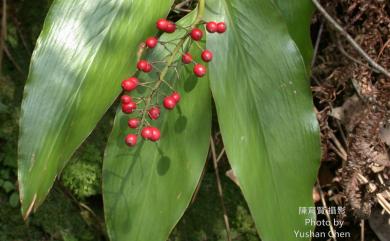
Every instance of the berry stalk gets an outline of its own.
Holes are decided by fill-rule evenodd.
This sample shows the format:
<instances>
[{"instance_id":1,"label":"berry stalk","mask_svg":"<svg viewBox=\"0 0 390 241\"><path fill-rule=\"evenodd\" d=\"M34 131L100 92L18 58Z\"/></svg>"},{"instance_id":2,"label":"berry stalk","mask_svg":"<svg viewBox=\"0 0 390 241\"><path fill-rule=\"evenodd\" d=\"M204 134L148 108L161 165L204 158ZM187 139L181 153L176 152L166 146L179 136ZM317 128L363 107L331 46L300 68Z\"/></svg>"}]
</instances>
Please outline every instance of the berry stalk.
<instances>
[{"instance_id":1,"label":"berry stalk","mask_svg":"<svg viewBox=\"0 0 390 241\"><path fill-rule=\"evenodd\" d=\"M138 133L139 135L141 131L146 119L146 115L149 108L154 95L164 81L164 79L169 70L170 67L174 61L176 56L178 55L180 50L184 44L185 42L189 37L188 35L185 35L178 43L175 48L171 53L169 58L166 63L165 67L162 70L159 76L159 79L154 86L151 91L151 94L147 97L141 120L141 125L139 129ZM190 29L192 29L199 24L202 20L205 8L205 0L200 0L198 5L198 9L196 18L194 22L191 26Z\"/></svg>"},{"instance_id":2,"label":"berry stalk","mask_svg":"<svg viewBox=\"0 0 390 241\"><path fill-rule=\"evenodd\" d=\"M192 25L193 28L195 25L201 22L204 14L205 8L205 0L199 0L198 6L197 15L195 22L196 24Z\"/></svg>"},{"instance_id":3,"label":"berry stalk","mask_svg":"<svg viewBox=\"0 0 390 241\"><path fill-rule=\"evenodd\" d=\"M152 121L157 120L161 114L160 107L160 97L163 96L162 105L168 111L174 109L176 105L180 102L181 97L179 92L175 91L174 85L165 79L170 69L173 68L176 72L178 81L180 79L179 73L176 69L180 62L186 65L192 64L194 74L199 78L203 77L207 71L206 66L194 60L191 54L188 52L192 43L195 43L202 51L201 57L202 61L206 63L211 61L213 57L212 52L201 47L197 42L202 40L204 33L198 26L202 25L206 25L206 30L210 33L216 33L220 34L226 31L226 27L224 22L205 22L202 20L205 9L205 0L199 0L196 17L193 23L188 26L180 26L173 22L166 19L159 19L156 23L157 29L168 34L174 32L178 29L184 30L183 36L166 41L160 41L157 37L153 36L148 38L141 44L138 54L137 68L139 72L149 73L154 71L159 75L155 81L142 82L134 76L122 81L122 88L125 94L121 96L122 110L125 114L135 114L140 118L130 118L128 121L129 128L134 129L138 134L128 134L125 139L127 146L135 146L137 143L137 137L142 136L145 140L156 141L160 140L161 134L159 129L150 125L147 116ZM143 57L145 50L153 50L159 43L166 50L168 54L158 60L149 61L141 58ZM127 94L137 88L137 85L147 89L147 94L140 97L132 97ZM172 92L168 95L162 92L161 84L165 84ZM174 44L173 50L165 45ZM163 66L156 66L155 63L163 63ZM142 108L138 107L142 104Z\"/></svg>"},{"instance_id":4,"label":"berry stalk","mask_svg":"<svg viewBox=\"0 0 390 241\"><path fill-rule=\"evenodd\" d=\"M150 106L150 104L153 98L155 93L156 93L160 86L164 81L165 76L168 72L169 68L173 62L175 58L175 57L179 52L180 48L182 47L185 42L187 38L184 38L180 40L178 44L172 52L172 53L167 61L167 63L164 68L161 72L159 76L159 79L154 86L151 91L151 93L147 98L145 102L145 106L143 110L141 121L141 126L139 129L138 134L140 134L142 128L145 122L147 112Z\"/></svg>"}]
</instances>

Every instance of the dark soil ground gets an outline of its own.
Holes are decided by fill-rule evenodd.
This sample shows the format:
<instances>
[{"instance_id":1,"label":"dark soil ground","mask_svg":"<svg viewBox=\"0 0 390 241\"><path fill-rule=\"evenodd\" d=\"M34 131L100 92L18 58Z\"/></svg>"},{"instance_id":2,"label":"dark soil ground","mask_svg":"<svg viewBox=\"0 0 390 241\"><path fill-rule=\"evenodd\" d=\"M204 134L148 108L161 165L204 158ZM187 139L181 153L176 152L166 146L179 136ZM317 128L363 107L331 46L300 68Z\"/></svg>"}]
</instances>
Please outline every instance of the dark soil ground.
<instances>
[{"instance_id":1,"label":"dark soil ground","mask_svg":"<svg viewBox=\"0 0 390 241\"><path fill-rule=\"evenodd\" d=\"M366 240L390 240L389 211L389 184L390 164L388 152L390 133L389 129L390 83L388 78L369 65L349 42L321 15L317 13L313 20L312 28L313 42L318 45L315 54L312 71L312 89L318 117L321 127L323 156L318 178L322 193L317 187L315 194L322 206L320 199L321 193L328 206L346 206L346 214L340 217L330 217L346 220L346 229L353 234L351 240L363 240L362 233ZM344 28L369 56L386 69L390 69L390 9L387 1L365 0L337 0L321 2L329 14Z\"/></svg>"}]
</instances>

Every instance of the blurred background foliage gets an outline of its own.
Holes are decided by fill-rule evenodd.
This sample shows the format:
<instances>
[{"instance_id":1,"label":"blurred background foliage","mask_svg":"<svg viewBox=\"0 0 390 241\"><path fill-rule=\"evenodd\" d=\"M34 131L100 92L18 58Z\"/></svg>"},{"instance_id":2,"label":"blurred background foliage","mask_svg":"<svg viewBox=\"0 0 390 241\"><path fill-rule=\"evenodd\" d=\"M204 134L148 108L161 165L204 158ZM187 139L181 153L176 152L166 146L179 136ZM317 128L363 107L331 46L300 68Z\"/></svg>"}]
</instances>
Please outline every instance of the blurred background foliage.
<instances>
[{"instance_id":1,"label":"blurred background foliage","mask_svg":"<svg viewBox=\"0 0 390 241\"><path fill-rule=\"evenodd\" d=\"M26 222L21 217L17 184L17 152L18 122L23 91L23 87L28 73L29 63L36 39L39 35L44 19L52 0L20 0L16 1L7 1L6 16L6 25L0 26L6 29L6 35L2 39L3 43L2 48L4 53L2 57L0 76L0 241L32 241L55 240L74 241L107 240L104 225L101 191L101 170L103 153L108 136L111 130L115 107L108 111L95 130L75 154L58 179L48 198L39 210ZM169 241L226 240L226 235L222 210L217 192L216 182L213 169L210 161L206 168L201 186L188 210L170 237ZM228 163L223 159L220 169L225 196L225 204L227 208L232 230L232 239L240 241L254 241L259 240L251 217L245 202L237 186L223 174L229 169ZM173 11L170 18L175 19L180 18L180 12Z\"/></svg>"}]
</instances>

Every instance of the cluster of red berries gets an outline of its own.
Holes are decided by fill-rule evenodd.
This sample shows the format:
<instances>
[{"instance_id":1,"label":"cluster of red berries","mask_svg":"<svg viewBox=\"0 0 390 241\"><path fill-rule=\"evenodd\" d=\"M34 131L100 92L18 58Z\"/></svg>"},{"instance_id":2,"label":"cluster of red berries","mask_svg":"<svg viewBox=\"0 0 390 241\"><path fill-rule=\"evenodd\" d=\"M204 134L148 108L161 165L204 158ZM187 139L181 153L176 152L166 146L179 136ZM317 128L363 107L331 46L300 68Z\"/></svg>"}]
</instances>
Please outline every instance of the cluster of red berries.
<instances>
[{"instance_id":1,"label":"cluster of red berries","mask_svg":"<svg viewBox=\"0 0 390 241\"><path fill-rule=\"evenodd\" d=\"M137 144L137 140L139 133L145 140L156 141L160 140L161 134L159 129L148 124L148 122L145 118L146 110L150 120L155 120L159 118L161 111L157 104L151 103L153 95L146 98L134 98L145 102L145 109L141 111L141 118L130 118L128 121L129 128L134 129L138 129L138 134L128 134L125 138L125 143L129 146L134 146ZM190 53L187 52L182 54L182 63L187 64L194 63L193 71L197 77L201 77L205 75L207 71L205 66L199 63L194 62ZM126 94L121 96L122 113L130 114L137 110L137 101L134 101L132 97ZM174 109L179 102L181 98L180 94L174 90L170 95L164 97L162 103L165 109L170 110ZM177 27L175 23L165 19L159 19L156 24L157 29L164 32L169 33L175 32ZM127 79L123 80L121 85L124 92L128 93L137 88L140 84L139 78L133 76ZM226 30L226 26L224 22L217 23L215 22L206 22L206 28L209 33L224 33ZM203 36L203 31L200 29L195 27L187 30L188 33L183 38L190 38L194 41L200 41ZM142 59L138 61L137 66L138 71L148 73L153 70L153 64L146 60ZM159 41L156 37L149 37L144 43L147 48L152 49L158 45ZM204 62L210 62L213 57L213 53L208 49L202 51L201 57ZM160 79L155 88L158 88L160 83L164 80ZM155 93L152 90L152 95Z\"/></svg>"},{"instance_id":2,"label":"cluster of red berries","mask_svg":"<svg viewBox=\"0 0 390 241\"><path fill-rule=\"evenodd\" d=\"M226 24L223 22L216 23L218 22L211 21L206 23L206 28L209 33L224 33L226 30ZM171 33L176 30L176 25L173 23L165 19L161 19L157 21L156 25L159 30L164 32ZM203 77L206 74L207 70L205 66L199 63L195 63L193 70L194 74L199 77ZM198 28L192 28L189 34L192 40L196 41L200 41L203 37L203 31ZM202 51L201 57L204 62L210 62L213 57L213 53L208 49ZM190 64L193 60L193 56L189 53L184 53L182 56L182 62L185 64ZM148 43L145 44L149 47Z\"/></svg>"}]
</instances>

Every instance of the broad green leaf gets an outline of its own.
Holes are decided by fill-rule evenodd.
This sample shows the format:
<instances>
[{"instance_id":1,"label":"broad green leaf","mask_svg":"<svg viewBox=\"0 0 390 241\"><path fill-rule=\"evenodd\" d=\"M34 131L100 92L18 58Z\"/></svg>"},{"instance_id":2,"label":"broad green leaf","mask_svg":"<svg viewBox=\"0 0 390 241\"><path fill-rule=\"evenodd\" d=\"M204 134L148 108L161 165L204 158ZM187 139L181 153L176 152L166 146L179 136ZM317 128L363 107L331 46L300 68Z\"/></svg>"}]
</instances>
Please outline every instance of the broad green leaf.
<instances>
[{"instance_id":1,"label":"broad green leaf","mask_svg":"<svg viewBox=\"0 0 390 241\"><path fill-rule=\"evenodd\" d=\"M290 37L284 19L271 0L258 1L254 0L208 0L208 19L226 20L228 31L221 37L214 34L207 34L207 48L215 50L215 57L210 66L210 83L217 110L220 127L228 158L239 182L262 240L267 241L281 241L298 240L293 231L307 232L314 227L305 224L305 219L310 217L299 214L299 207L312 207L312 189L319 163L320 151L318 124L314 113L308 79L302 58L294 42Z\"/></svg>"},{"instance_id":2,"label":"broad green leaf","mask_svg":"<svg viewBox=\"0 0 390 241\"><path fill-rule=\"evenodd\" d=\"M50 9L31 61L30 71L25 90L20 123L19 156L19 167L18 174L23 216L26 217L41 204L49 191L56 177L76 149L89 134L120 92L120 81L130 72L134 70L137 49L140 42L153 33L155 20L165 15L170 10L171 0L148 0L138 1L116 0L56 0Z\"/></svg>"},{"instance_id":3,"label":"broad green leaf","mask_svg":"<svg viewBox=\"0 0 390 241\"><path fill-rule=\"evenodd\" d=\"M182 94L182 99L178 107L171 111L162 110L161 121L153 121L151 124L160 128L162 135L161 140L156 143L141 140L136 147L130 148L124 144L124 138L126 134L132 132L127 126L128 115L124 115L118 110L113 129L107 147L103 167L103 191L106 221L109 235L112 241L165 241L173 228L183 214L188 205L199 180L207 157L211 124L211 99L208 80L207 76L199 79L192 73L192 65L184 67L179 67L180 78L176 81L176 89ZM157 61L168 54L160 45L150 58ZM175 39L184 34L182 30L177 33L161 36L162 41ZM179 23L184 26L188 26L194 18L190 15ZM190 51L194 56L200 56L200 51L194 45ZM175 77L175 73L171 71L169 79ZM143 74L140 79L149 82Z\"/></svg>"},{"instance_id":4,"label":"broad green leaf","mask_svg":"<svg viewBox=\"0 0 390 241\"><path fill-rule=\"evenodd\" d=\"M314 10L314 6L310 0L289 1L283 0L274 0L277 5L281 11L284 17L288 27L289 32L291 36L296 43L301 52L305 62L308 72L310 72L311 62L312 57L313 53L313 49L311 40L310 29L311 21Z\"/></svg>"}]
</instances>

